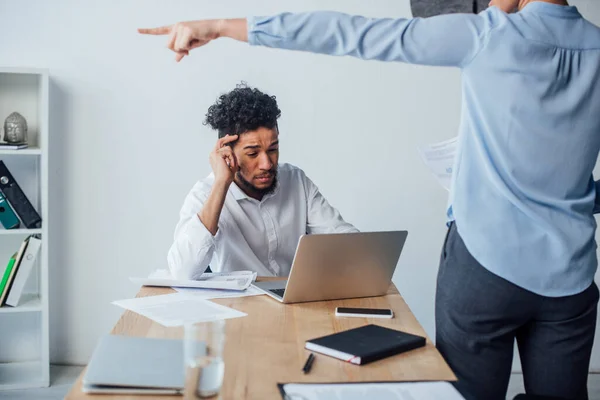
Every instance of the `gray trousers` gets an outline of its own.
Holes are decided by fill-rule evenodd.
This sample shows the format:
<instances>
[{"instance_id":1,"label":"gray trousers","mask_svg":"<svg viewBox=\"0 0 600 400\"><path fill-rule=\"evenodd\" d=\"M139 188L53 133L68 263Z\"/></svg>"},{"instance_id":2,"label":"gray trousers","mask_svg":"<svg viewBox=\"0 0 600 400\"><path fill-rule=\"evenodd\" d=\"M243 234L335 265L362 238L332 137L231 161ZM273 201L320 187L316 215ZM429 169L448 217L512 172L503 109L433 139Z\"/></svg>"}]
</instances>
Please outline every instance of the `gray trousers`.
<instances>
[{"instance_id":1,"label":"gray trousers","mask_svg":"<svg viewBox=\"0 0 600 400\"><path fill-rule=\"evenodd\" d=\"M583 292L575 295L555 298L538 295L519 287L488 271L471 256L456 229L456 224L452 224L444 242L437 282L435 313L436 317L436 345L458 378L456 387L466 399L488 400L505 399L510 375L513 356L513 347L516 339L520 355L526 392L533 395L557 397L567 399L587 399L587 379L596 323L597 306L599 295L597 286L593 284Z\"/></svg>"}]
</instances>

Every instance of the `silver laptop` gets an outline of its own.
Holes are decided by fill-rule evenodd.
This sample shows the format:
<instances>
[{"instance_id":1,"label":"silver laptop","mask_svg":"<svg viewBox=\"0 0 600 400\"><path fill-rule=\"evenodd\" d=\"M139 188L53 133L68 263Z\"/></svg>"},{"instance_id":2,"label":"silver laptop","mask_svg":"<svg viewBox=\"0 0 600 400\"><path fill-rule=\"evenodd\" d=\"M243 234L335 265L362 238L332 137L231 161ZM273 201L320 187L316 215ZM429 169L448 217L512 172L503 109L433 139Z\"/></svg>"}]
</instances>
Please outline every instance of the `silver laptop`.
<instances>
[{"instance_id":1,"label":"silver laptop","mask_svg":"<svg viewBox=\"0 0 600 400\"><path fill-rule=\"evenodd\" d=\"M407 237L407 231L389 231L385 232L365 232L301 235L296 251L288 280L257 282L253 285L273 298L284 303L290 303L376 296L384 295L388 290L401 252Z\"/></svg>"},{"instance_id":2,"label":"silver laptop","mask_svg":"<svg viewBox=\"0 0 600 400\"><path fill-rule=\"evenodd\" d=\"M151 394L182 394L184 385L183 341L171 339L156 339L124 336L120 335L104 335L100 340L93 353L82 382L82 391L88 393Z\"/></svg>"}]
</instances>

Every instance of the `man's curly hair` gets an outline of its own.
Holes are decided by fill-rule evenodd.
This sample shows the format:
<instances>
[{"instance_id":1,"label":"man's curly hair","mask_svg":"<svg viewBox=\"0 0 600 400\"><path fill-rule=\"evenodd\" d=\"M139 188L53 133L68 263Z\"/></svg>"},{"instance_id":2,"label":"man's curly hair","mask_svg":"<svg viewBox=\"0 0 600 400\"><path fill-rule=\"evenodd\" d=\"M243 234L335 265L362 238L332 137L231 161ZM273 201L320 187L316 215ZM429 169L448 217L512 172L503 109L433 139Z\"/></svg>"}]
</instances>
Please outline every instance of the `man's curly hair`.
<instances>
[{"instance_id":1,"label":"man's curly hair","mask_svg":"<svg viewBox=\"0 0 600 400\"><path fill-rule=\"evenodd\" d=\"M269 129L274 129L277 125L277 120L280 116L281 112L277 104L275 96L270 96L262 92L255 88L251 88L243 83L236 86L236 88L230 92L222 95L217 99L216 103L209 107L204 124L209 126L218 131L218 137L221 138L227 135L238 135L249 131L253 131L262 127Z\"/></svg>"}]
</instances>

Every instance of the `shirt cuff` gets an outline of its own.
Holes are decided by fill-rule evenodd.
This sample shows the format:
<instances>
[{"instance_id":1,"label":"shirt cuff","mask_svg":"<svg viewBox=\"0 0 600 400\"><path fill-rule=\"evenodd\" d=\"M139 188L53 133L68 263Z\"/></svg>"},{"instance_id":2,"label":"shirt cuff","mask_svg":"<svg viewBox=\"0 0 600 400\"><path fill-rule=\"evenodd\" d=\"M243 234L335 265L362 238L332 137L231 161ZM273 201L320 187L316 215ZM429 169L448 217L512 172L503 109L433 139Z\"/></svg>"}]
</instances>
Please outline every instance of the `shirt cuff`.
<instances>
[{"instance_id":1,"label":"shirt cuff","mask_svg":"<svg viewBox=\"0 0 600 400\"><path fill-rule=\"evenodd\" d=\"M248 41L249 45L254 46L260 45L259 44L256 39L256 30L257 20L263 17L251 16L250 16L246 18L247 22L247 33Z\"/></svg>"},{"instance_id":2,"label":"shirt cuff","mask_svg":"<svg viewBox=\"0 0 600 400\"><path fill-rule=\"evenodd\" d=\"M248 43L252 46L280 47L277 44L283 39L281 35L284 31L281 25L281 19L276 16L253 16L247 17Z\"/></svg>"}]
</instances>

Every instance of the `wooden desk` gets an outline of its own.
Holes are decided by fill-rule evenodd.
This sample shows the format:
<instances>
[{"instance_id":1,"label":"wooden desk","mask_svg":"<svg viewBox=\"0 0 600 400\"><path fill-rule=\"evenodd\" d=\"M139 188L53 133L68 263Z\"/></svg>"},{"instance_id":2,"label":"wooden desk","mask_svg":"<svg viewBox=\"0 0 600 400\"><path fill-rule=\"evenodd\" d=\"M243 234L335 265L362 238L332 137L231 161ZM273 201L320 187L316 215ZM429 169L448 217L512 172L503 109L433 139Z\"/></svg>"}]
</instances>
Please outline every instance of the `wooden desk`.
<instances>
[{"instance_id":1,"label":"wooden desk","mask_svg":"<svg viewBox=\"0 0 600 400\"><path fill-rule=\"evenodd\" d=\"M370 322L415 334L426 336L424 331L393 284L386 296L377 297L284 305L266 296L245 297L213 300L220 304L245 312L249 316L226 320L225 373L221 399L282 399L275 384L293 382L346 382L379 381L456 380L454 375L428 337L425 347L362 366L357 366L318 354L309 374L303 374L301 370L309 352L303 348L306 340L364 325ZM110 333L153 338L183 338L183 327L168 328L130 311L126 311ZM334 315L336 306L354 307L393 308L395 315L393 319L340 318ZM66 400L90 399L119 400L173 400L179 397L166 396L86 395L80 390L84 370L67 396ZM141 297L171 293L173 289L143 287L137 295Z\"/></svg>"}]
</instances>

